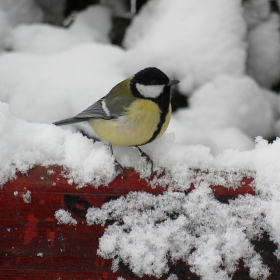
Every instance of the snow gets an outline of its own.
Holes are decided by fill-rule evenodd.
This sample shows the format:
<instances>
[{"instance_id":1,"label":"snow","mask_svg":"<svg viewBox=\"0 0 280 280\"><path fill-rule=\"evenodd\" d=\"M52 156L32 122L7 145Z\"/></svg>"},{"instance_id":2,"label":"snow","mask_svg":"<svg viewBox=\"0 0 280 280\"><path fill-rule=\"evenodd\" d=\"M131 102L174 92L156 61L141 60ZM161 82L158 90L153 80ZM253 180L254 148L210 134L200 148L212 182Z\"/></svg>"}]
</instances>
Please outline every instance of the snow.
<instances>
[{"instance_id":1,"label":"snow","mask_svg":"<svg viewBox=\"0 0 280 280\"><path fill-rule=\"evenodd\" d=\"M58 221L58 224L62 224L77 225L77 221L71 216L71 213L62 209L55 211L55 217Z\"/></svg>"},{"instance_id":2,"label":"snow","mask_svg":"<svg viewBox=\"0 0 280 280\"><path fill-rule=\"evenodd\" d=\"M37 6L33 0L1 0L0 3L0 10L4 11L11 25L14 26L24 23L42 22L43 18L43 13L41 9Z\"/></svg>"},{"instance_id":3,"label":"snow","mask_svg":"<svg viewBox=\"0 0 280 280\"><path fill-rule=\"evenodd\" d=\"M24 25L22 24L15 28L12 33L13 38L12 42L12 47L13 51L17 52L21 52L37 54L46 54L59 53L77 45L78 45L82 42L88 42L91 40L88 38L80 37L75 34L73 34L64 28L52 26L47 24L40 24Z\"/></svg>"},{"instance_id":4,"label":"snow","mask_svg":"<svg viewBox=\"0 0 280 280\"><path fill-rule=\"evenodd\" d=\"M31 203L31 191L28 190L26 191L22 194L23 200L25 203Z\"/></svg>"},{"instance_id":5,"label":"snow","mask_svg":"<svg viewBox=\"0 0 280 280\"><path fill-rule=\"evenodd\" d=\"M123 55L123 51L116 47L90 43L88 44L83 44L62 53L46 56L30 54L16 53L6 53L0 56L0 92L1 100L9 103L15 116L34 122L53 122L60 119L75 115L103 96L117 83L125 78L120 72L119 69Z\"/></svg>"},{"instance_id":6,"label":"snow","mask_svg":"<svg viewBox=\"0 0 280 280\"><path fill-rule=\"evenodd\" d=\"M220 74L229 74L234 76L238 76L244 74L246 46L244 42L245 32L245 23L242 17L241 7L239 1L233 0L226 1L220 0L203 1L203 0L192 1L178 0L172 1L164 0L158 1L151 1L144 7L140 11L127 31L124 43L128 51L125 63L128 73L132 73L148 64L156 66L164 71L180 80L179 88L185 93L191 92L195 88L209 81Z\"/></svg>"},{"instance_id":7,"label":"snow","mask_svg":"<svg viewBox=\"0 0 280 280\"><path fill-rule=\"evenodd\" d=\"M5 13L0 9L0 46L0 51L6 50L10 48L11 46L11 27L7 19L7 17Z\"/></svg>"},{"instance_id":8,"label":"snow","mask_svg":"<svg viewBox=\"0 0 280 280\"><path fill-rule=\"evenodd\" d=\"M265 0L246 0L248 1L244 1L243 5L244 9L244 17L248 25L248 29L252 29L258 25L263 23L269 19L270 15L270 5L269 1Z\"/></svg>"},{"instance_id":9,"label":"snow","mask_svg":"<svg viewBox=\"0 0 280 280\"><path fill-rule=\"evenodd\" d=\"M69 184L77 184L79 188L89 183L96 187L109 184L115 177L114 160L106 144L93 141L76 132L78 128L94 136L87 125L61 128L54 126L52 122L75 115L109 92L114 85L145 67L154 66L158 67L170 76L182 80L178 88L189 97L190 106L173 114L168 131L164 136L142 148L153 160L156 174L151 181L151 188L159 185L166 188L162 195L132 192L126 196L104 204L101 208L89 208L87 215L87 225L104 224L108 220L116 222L109 224L100 240L98 253L101 257L114 259L112 269L117 270L120 261L126 264L139 276L146 274L160 277L169 271L170 262L181 260L188 262L192 271L204 279L231 279L241 259L249 269L250 276L254 279L266 279L270 272L250 241L261 238L265 231L277 246L275 256L280 259L280 224L279 220L280 186L280 138L270 144L266 139L280 134L280 97L268 89L279 80L279 16L269 13L267 1L261 0L247 1L243 10L241 1L203 0L154 0L145 5L134 19L125 36L125 50L109 44L109 33L111 26L111 15L108 7L94 6L80 13L72 26L67 29L40 23L42 19L41 11L26 0L16 5L14 0L0 2L0 186L15 177L18 171L25 173L36 165L48 166L59 165L64 167L63 176L67 176ZM228 188L238 186L244 176L254 179L253 187L257 194L240 196L225 205L214 198L210 185L223 185ZM150 175L150 170L137 151L131 147L114 147L114 156L125 167L133 167L145 178ZM77 221L66 211L60 208L55 215L58 222L75 225ZM197 188L186 195L191 183ZM26 199L31 203L31 194L25 191ZM174 274L170 274L168 280L179 278ZM17 195L23 191L19 190L13 194ZM22 8L22 16L18 16Z\"/></svg>"},{"instance_id":10,"label":"snow","mask_svg":"<svg viewBox=\"0 0 280 280\"><path fill-rule=\"evenodd\" d=\"M77 14L74 23L69 27L69 31L77 35L82 37L89 38L93 41L105 43L109 43L109 33L111 29L111 14L110 9L101 5L89 6L86 10L85 10Z\"/></svg>"},{"instance_id":11,"label":"snow","mask_svg":"<svg viewBox=\"0 0 280 280\"><path fill-rule=\"evenodd\" d=\"M111 28L110 15L109 9L105 7L97 5L89 8L86 10L77 14L75 22L67 29L46 24L35 23L31 25L22 24L13 29L12 34L12 49L17 52L22 52L36 54L47 54L60 53L83 43L96 42L105 43L109 43L109 32Z\"/></svg>"},{"instance_id":12,"label":"snow","mask_svg":"<svg viewBox=\"0 0 280 280\"><path fill-rule=\"evenodd\" d=\"M249 32L248 37L248 42L249 48L247 61L248 69L248 74L252 76L260 85L264 87L269 88L274 85L279 81L280 71L280 52L279 15L273 14L268 20L263 23L259 25Z\"/></svg>"},{"instance_id":13,"label":"snow","mask_svg":"<svg viewBox=\"0 0 280 280\"><path fill-rule=\"evenodd\" d=\"M261 135L268 137L272 135L272 125L274 120L273 115L272 105L266 96L266 92L261 89L253 80L248 77L237 78L229 76L219 76L210 83L208 83L195 92L190 99L189 117L193 119L192 115L194 115L196 119L191 121L198 127L207 127L208 129L219 128L236 127L252 138ZM186 109L184 113L189 112Z\"/></svg>"},{"instance_id":14,"label":"snow","mask_svg":"<svg viewBox=\"0 0 280 280\"><path fill-rule=\"evenodd\" d=\"M47 166L55 164L65 166L70 178L74 178L74 182L83 185L87 183L92 183L98 185L103 184L107 184L115 177L114 164L114 160L111 156L109 150L104 144L97 142L95 143L91 140L84 137L80 134L74 134L69 131L63 130L50 124L28 123L21 119L15 118L11 113L7 104L0 103L0 155L1 159L0 168L0 185L3 185L8 179L15 178L17 170L25 174L31 168L36 165L40 165Z\"/></svg>"},{"instance_id":15,"label":"snow","mask_svg":"<svg viewBox=\"0 0 280 280\"><path fill-rule=\"evenodd\" d=\"M176 112L171 120L169 131L175 134L177 143L188 145L195 144L205 145L211 147L212 153L216 155L229 148L236 149L241 151L253 149L254 145L254 137L261 135L269 138L275 133L275 116L279 114L279 97L275 94L267 90L262 89L252 78L246 76L242 77L235 77L222 75L195 91L189 100L190 106L188 109L180 110Z\"/></svg>"},{"instance_id":16,"label":"snow","mask_svg":"<svg viewBox=\"0 0 280 280\"><path fill-rule=\"evenodd\" d=\"M259 236L269 227L262 215L266 210L264 201L252 196L241 197L231 201L227 204L222 204L215 199L207 183L203 183L188 195L182 192L169 192L156 196L151 194L131 192L126 198L122 197L116 200L104 204L101 210L94 208L88 209L87 220L89 224L100 223L105 223L106 219L115 221L114 225L109 225L100 240L98 254L103 257L112 259L116 262L121 261L128 265L133 272L140 277L146 274L155 276L159 278L169 270L168 260L175 262L181 260L185 261L191 266L191 270L205 279L229 279L227 275L234 273L241 258L249 269L250 276L254 279L265 279L269 274L269 270L262 262L261 257L255 250L250 240Z\"/></svg>"},{"instance_id":17,"label":"snow","mask_svg":"<svg viewBox=\"0 0 280 280\"><path fill-rule=\"evenodd\" d=\"M177 189L186 190L193 180L191 167L196 168L196 161L203 171L203 165L208 163L208 171L212 168L216 171L231 169L232 173L247 170L247 177L253 176L255 180L254 185L258 195L254 196L248 195L239 197L225 205L216 200L209 186L214 184L231 185L231 183L221 182L219 176L203 176L203 184L198 177L196 184L196 189L187 195L183 192L174 192L168 191L161 195L155 195L138 192L132 192L128 195L104 204L101 209L95 208L88 209L87 220L89 225L96 224L105 224L107 220L116 222L107 227L100 241L98 254L105 258L112 258L116 262L121 261L128 265L134 273L140 276L147 274L159 277L168 271L168 260L176 261L183 260L189 264L192 270L204 279L228 279L227 275L231 275L237 268L238 260L242 259L250 271L250 276L254 279L266 279L269 274L269 270L262 262L261 256L256 252L250 240L260 238L265 231L270 233L271 240L279 246L280 242L279 235L280 227L278 210L280 201L279 172L280 161L278 156L280 151L280 138L271 145L261 138L257 138L256 149L246 152L226 151L215 158L207 156L207 151L199 147L189 147L189 151L195 152L192 156L185 148L172 145L162 159L171 160L171 155L178 160L169 162L169 169ZM168 176L164 175L162 182L167 179L170 184ZM201 155L204 163L198 163ZM184 165L179 159L185 157ZM170 166L176 165L173 170ZM275 254L280 254L278 249ZM236 182L237 178L232 179Z\"/></svg>"}]
</instances>

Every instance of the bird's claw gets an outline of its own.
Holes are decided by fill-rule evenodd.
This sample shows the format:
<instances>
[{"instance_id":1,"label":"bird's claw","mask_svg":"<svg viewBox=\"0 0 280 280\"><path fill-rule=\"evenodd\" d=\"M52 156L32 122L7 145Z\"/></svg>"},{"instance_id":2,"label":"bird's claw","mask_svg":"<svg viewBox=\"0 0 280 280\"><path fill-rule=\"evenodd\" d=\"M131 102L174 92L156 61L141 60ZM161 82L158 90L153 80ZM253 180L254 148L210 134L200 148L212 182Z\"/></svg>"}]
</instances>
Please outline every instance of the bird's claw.
<instances>
[{"instance_id":1,"label":"bird's claw","mask_svg":"<svg viewBox=\"0 0 280 280\"><path fill-rule=\"evenodd\" d=\"M123 178L124 176L124 169L120 164L120 163L115 160L114 162L115 168L115 170L117 174L121 174Z\"/></svg>"},{"instance_id":2,"label":"bird's claw","mask_svg":"<svg viewBox=\"0 0 280 280\"><path fill-rule=\"evenodd\" d=\"M137 148L141 156L144 157L147 163L147 164L151 165L151 173L153 173L153 166L154 164L150 157L138 147Z\"/></svg>"}]
</instances>

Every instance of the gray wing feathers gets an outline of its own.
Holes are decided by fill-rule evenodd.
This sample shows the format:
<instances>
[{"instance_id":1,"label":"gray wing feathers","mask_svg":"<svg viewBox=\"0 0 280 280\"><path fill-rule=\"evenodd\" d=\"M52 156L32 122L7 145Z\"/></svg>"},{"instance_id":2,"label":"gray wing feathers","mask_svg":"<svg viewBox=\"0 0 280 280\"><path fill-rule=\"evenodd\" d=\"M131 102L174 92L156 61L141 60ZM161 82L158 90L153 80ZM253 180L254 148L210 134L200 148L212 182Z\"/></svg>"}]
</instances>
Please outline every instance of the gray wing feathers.
<instances>
[{"instance_id":1,"label":"gray wing feathers","mask_svg":"<svg viewBox=\"0 0 280 280\"><path fill-rule=\"evenodd\" d=\"M92 118L103 119L111 119L117 117L109 115L104 110L102 106L102 100L103 102L104 98L102 98L92 105L74 117L73 118L65 119L54 123L52 124L59 125L65 125L77 123L86 121Z\"/></svg>"},{"instance_id":2,"label":"gray wing feathers","mask_svg":"<svg viewBox=\"0 0 280 280\"><path fill-rule=\"evenodd\" d=\"M104 120L114 119L125 114L126 110L135 99L136 98L129 94L124 94L120 96L117 91L113 88L108 95L102 98L92 105L77 115L75 117L59 121L54 123L56 125L65 125L70 124L87 121L94 118L99 119L106 119ZM106 99L106 103L104 102Z\"/></svg>"},{"instance_id":3,"label":"gray wing feathers","mask_svg":"<svg viewBox=\"0 0 280 280\"><path fill-rule=\"evenodd\" d=\"M102 105L104 98L102 98L92 105L74 117L76 118L80 118L84 119L84 118L88 119L92 118L107 119L111 119L112 117L109 112L105 112Z\"/></svg>"},{"instance_id":4,"label":"gray wing feathers","mask_svg":"<svg viewBox=\"0 0 280 280\"><path fill-rule=\"evenodd\" d=\"M72 124L85 121L88 119L84 119L78 118L80 119L74 118L68 118L70 119L66 119L52 123L55 125L65 125Z\"/></svg>"}]
</instances>

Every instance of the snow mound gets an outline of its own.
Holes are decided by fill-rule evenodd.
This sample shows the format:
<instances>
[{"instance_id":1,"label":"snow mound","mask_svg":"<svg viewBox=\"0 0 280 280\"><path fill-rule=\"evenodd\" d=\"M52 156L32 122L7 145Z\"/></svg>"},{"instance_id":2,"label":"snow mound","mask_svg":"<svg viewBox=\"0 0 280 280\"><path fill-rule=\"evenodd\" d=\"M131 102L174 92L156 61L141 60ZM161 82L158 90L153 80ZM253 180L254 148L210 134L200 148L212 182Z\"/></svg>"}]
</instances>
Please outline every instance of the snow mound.
<instances>
[{"instance_id":1,"label":"snow mound","mask_svg":"<svg viewBox=\"0 0 280 280\"><path fill-rule=\"evenodd\" d=\"M42 10L38 7L34 1L35 0L1 0L0 3L0 10L4 11L7 16L9 22L12 26L16 26L23 23L27 23L40 22L42 21L44 16Z\"/></svg>"},{"instance_id":2,"label":"snow mound","mask_svg":"<svg viewBox=\"0 0 280 280\"><path fill-rule=\"evenodd\" d=\"M265 92L251 78L247 77L236 78L228 76L219 76L212 82L207 84L195 92L190 101L190 106L192 111L201 115L197 122L198 127L215 127L224 128L233 126L238 128L249 136L254 137L261 135L268 138L272 133L272 125L274 120L272 106Z\"/></svg>"},{"instance_id":3,"label":"snow mound","mask_svg":"<svg viewBox=\"0 0 280 280\"><path fill-rule=\"evenodd\" d=\"M182 92L189 93L195 88L211 80L220 74L228 74L236 76L242 75L244 72L246 52L246 45L244 42L246 26L242 16L242 9L239 1L231 0L227 1L219 0L204 1L202 0L194 0L190 1L180 0L171 1L165 0L151 1L141 9L140 13L135 17L130 27L127 31L124 44L128 51L125 63L125 67L128 73L131 74L147 65L151 65L156 66L164 71L169 75L177 78L182 82L178 85Z\"/></svg>"},{"instance_id":4,"label":"snow mound","mask_svg":"<svg viewBox=\"0 0 280 280\"><path fill-rule=\"evenodd\" d=\"M11 179L16 177L16 172L26 173L31 168L36 165L40 165L47 166L55 164L64 166L68 177L81 186L90 183L95 185L108 184L115 177L114 160L110 154L109 150L106 146L99 142L94 143L90 140L80 134L73 134L69 131L66 131L52 125L33 123L28 123L12 116L8 106L4 103L0 103L0 155L1 159L0 166L0 185Z\"/></svg>"},{"instance_id":5,"label":"snow mound","mask_svg":"<svg viewBox=\"0 0 280 280\"><path fill-rule=\"evenodd\" d=\"M264 87L269 88L278 83L280 79L280 48L279 19L280 21L279 15L273 14L268 20L251 30L248 35L248 56L247 60L248 74L252 76L260 85Z\"/></svg>"},{"instance_id":6,"label":"snow mound","mask_svg":"<svg viewBox=\"0 0 280 280\"><path fill-rule=\"evenodd\" d=\"M39 122L53 122L65 118L73 116L77 114L89 106L108 93L113 86L126 78L122 73L120 66L124 54L121 49L113 46L92 43L77 46L65 52L46 56L22 53L8 53L0 56L0 99L9 104L14 115L28 121Z\"/></svg>"},{"instance_id":7,"label":"snow mound","mask_svg":"<svg viewBox=\"0 0 280 280\"><path fill-rule=\"evenodd\" d=\"M109 33L111 29L111 13L109 8L102 5L93 5L95 6L90 6L85 10L78 13L73 23L69 28L69 31L79 37L90 38L92 41L105 43L109 43Z\"/></svg>"}]
</instances>

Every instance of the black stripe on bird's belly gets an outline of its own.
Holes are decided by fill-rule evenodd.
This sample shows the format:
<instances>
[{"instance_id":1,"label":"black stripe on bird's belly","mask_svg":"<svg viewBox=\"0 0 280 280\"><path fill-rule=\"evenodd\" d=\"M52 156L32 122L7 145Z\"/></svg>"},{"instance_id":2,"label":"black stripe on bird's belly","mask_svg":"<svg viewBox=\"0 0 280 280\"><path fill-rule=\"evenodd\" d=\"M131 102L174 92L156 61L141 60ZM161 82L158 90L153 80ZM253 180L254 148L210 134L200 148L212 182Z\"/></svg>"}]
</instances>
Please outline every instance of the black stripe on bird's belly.
<instances>
[{"instance_id":1,"label":"black stripe on bird's belly","mask_svg":"<svg viewBox=\"0 0 280 280\"><path fill-rule=\"evenodd\" d=\"M162 127L166 120L166 117L168 113L170 102L170 87L166 87L168 86L164 87L164 92L158 98L154 99L149 99L152 101L158 104L159 107L161 111L160 118L157 128L153 134L153 135L146 143L140 144L142 145L147 144L151 142L156 139L156 138L159 134L162 128Z\"/></svg>"}]
</instances>

